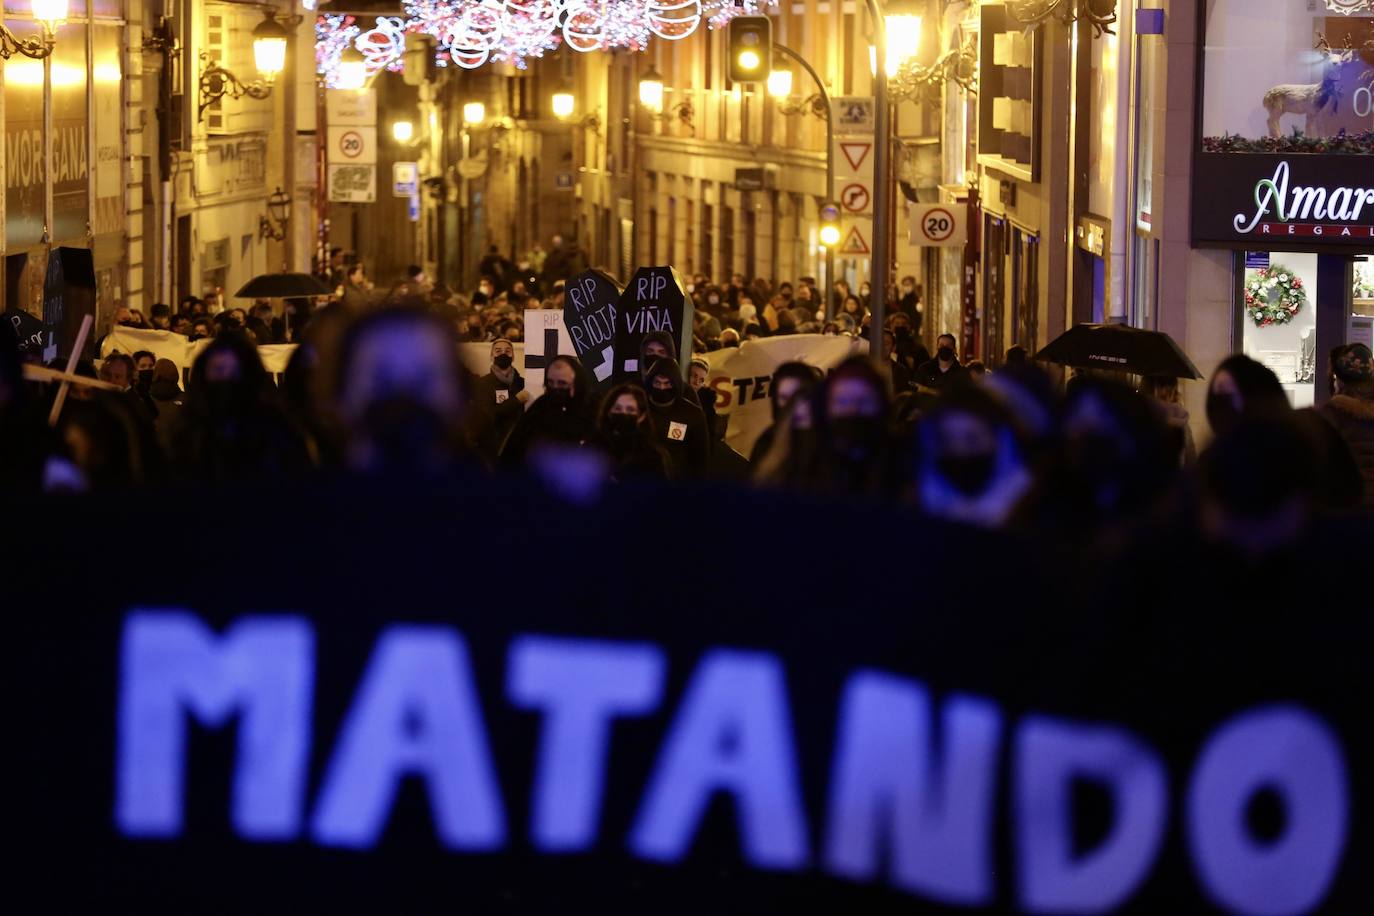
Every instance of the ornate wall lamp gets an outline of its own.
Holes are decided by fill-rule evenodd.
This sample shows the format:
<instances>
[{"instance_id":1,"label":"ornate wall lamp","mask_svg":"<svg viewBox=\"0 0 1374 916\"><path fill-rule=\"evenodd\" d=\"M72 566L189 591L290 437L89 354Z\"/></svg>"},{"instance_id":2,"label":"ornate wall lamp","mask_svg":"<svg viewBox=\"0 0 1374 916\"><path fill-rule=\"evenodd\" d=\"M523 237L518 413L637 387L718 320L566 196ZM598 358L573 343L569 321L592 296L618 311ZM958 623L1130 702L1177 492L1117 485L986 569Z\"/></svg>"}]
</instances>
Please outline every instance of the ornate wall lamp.
<instances>
[{"instance_id":1,"label":"ornate wall lamp","mask_svg":"<svg viewBox=\"0 0 1374 916\"><path fill-rule=\"evenodd\" d=\"M267 216L260 216L259 235L260 239L284 240L287 235L290 216L291 198L281 187L277 187L267 200L268 212Z\"/></svg>"},{"instance_id":2,"label":"ornate wall lamp","mask_svg":"<svg viewBox=\"0 0 1374 916\"><path fill-rule=\"evenodd\" d=\"M4 24L0 22L0 58L8 60L16 53L34 59L43 59L51 54L55 46L57 28L66 21L68 5L67 0L33 0L32 7L33 18L41 24L42 32L41 37L23 39L17 36Z\"/></svg>"},{"instance_id":3,"label":"ornate wall lamp","mask_svg":"<svg viewBox=\"0 0 1374 916\"><path fill-rule=\"evenodd\" d=\"M270 95L275 78L285 67L288 33L285 27L277 21L273 11L266 11L264 21L253 30L254 63L261 77L256 80L246 82L214 61L203 51L200 55L202 66L199 81L199 110L198 119L203 120L207 107L222 98L238 99L245 96L256 99L265 99Z\"/></svg>"}]
</instances>

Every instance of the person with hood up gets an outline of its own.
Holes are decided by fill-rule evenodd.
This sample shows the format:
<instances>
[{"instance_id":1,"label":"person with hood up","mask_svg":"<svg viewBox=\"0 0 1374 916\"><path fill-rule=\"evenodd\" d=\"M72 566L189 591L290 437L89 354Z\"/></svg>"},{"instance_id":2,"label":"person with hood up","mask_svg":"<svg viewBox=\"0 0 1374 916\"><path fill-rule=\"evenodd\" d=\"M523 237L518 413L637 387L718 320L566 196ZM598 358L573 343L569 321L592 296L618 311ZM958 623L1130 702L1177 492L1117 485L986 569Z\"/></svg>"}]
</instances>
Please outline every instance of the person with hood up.
<instances>
[{"instance_id":1,"label":"person with hood up","mask_svg":"<svg viewBox=\"0 0 1374 916\"><path fill-rule=\"evenodd\" d=\"M715 409L718 392L706 385L710 370L709 364L704 358L694 357L689 364L689 388L691 396L696 399L706 419L707 427L713 440L720 439L723 434Z\"/></svg>"},{"instance_id":2,"label":"person with hood up","mask_svg":"<svg viewBox=\"0 0 1374 916\"><path fill-rule=\"evenodd\" d=\"M698 476L705 472L710 458L710 435L702 409L686 396L680 367L673 357L663 357L653 362L645 375L644 381L656 443L667 451L674 478Z\"/></svg>"},{"instance_id":3,"label":"person with hood up","mask_svg":"<svg viewBox=\"0 0 1374 916\"><path fill-rule=\"evenodd\" d=\"M914 492L921 508L934 517L995 529L1006 524L1032 487L1033 478L1012 417L990 391L966 382L945 391L917 428L917 454Z\"/></svg>"},{"instance_id":4,"label":"person with hood up","mask_svg":"<svg viewBox=\"0 0 1374 916\"><path fill-rule=\"evenodd\" d=\"M816 491L848 496L887 497L895 491L900 471L896 461L897 451L889 428L890 398L887 382L873 363L865 357L855 356L842 363L818 390L815 415L816 443L816 463L810 487Z\"/></svg>"},{"instance_id":5,"label":"person with hood up","mask_svg":"<svg viewBox=\"0 0 1374 916\"><path fill-rule=\"evenodd\" d=\"M491 343L491 366L489 372L478 379L473 386L471 439L479 454L490 464L494 464L501 446L519 421L530 398L530 393L525 390L525 380L514 366L514 344L506 338L499 338Z\"/></svg>"},{"instance_id":6,"label":"person with hood up","mask_svg":"<svg viewBox=\"0 0 1374 916\"><path fill-rule=\"evenodd\" d=\"M185 405L185 395L179 384L180 374L175 363L166 359L157 359L153 368L153 376L148 392L157 407L157 412L154 422L157 436L164 449L169 448L180 426Z\"/></svg>"},{"instance_id":7,"label":"person with hood up","mask_svg":"<svg viewBox=\"0 0 1374 916\"><path fill-rule=\"evenodd\" d=\"M368 313L344 331L335 372L334 409L345 430L341 459L349 470L360 473L434 477L451 470L466 453L462 424L468 400L452 326L437 316L421 309L405 306Z\"/></svg>"},{"instance_id":8,"label":"person with hood up","mask_svg":"<svg viewBox=\"0 0 1374 916\"><path fill-rule=\"evenodd\" d=\"M243 482L261 483L272 477L303 477L314 465L304 438L276 402L276 392L256 350L241 334L231 332L218 335L194 362L182 424L171 442L170 456L175 471L182 477L204 483Z\"/></svg>"},{"instance_id":9,"label":"person with hood up","mask_svg":"<svg viewBox=\"0 0 1374 916\"><path fill-rule=\"evenodd\" d=\"M664 358L679 359L676 342L670 333L662 331L653 331L645 334L640 343L637 380L643 384L651 366L658 360Z\"/></svg>"},{"instance_id":10,"label":"person with hood up","mask_svg":"<svg viewBox=\"0 0 1374 916\"><path fill-rule=\"evenodd\" d=\"M650 408L645 390L633 384L620 384L607 393L599 412L597 423L601 446L613 462L611 478L619 482L634 477L664 480L670 476L670 463L665 450L658 445L650 417Z\"/></svg>"},{"instance_id":11,"label":"person with hood up","mask_svg":"<svg viewBox=\"0 0 1374 916\"><path fill-rule=\"evenodd\" d=\"M966 371L959 361L956 350L957 342L952 334L944 333L937 338L937 351L934 358L917 367L914 381L921 386L941 391L945 386L965 377Z\"/></svg>"},{"instance_id":12,"label":"person with hood up","mask_svg":"<svg viewBox=\"0 0 1374 916\"><path fill-rule=\"evenodd\" d=\"M590 378L576 357L561 355L551 359L545 370L544 393L534 401L513 428L500 453L500 466L510 469L524 468L537 451L551 448L578 449L596 440L596 430L592 415Z\"/></svg>"},{"instance_id":13,"label":"person with hood up","mask_svg":"<svg viewBox=\"0 0 1374 916\"><path fill-rule=\"evenodd\" d=\"M1370 348L1360 342L1346 347L1333 363L1337 391L1318 411L1336 430L1349 448L1360 473L1363 483L1362 505L1367 509L1374 508L1374 366Z\"/></svg>"}]
</instances>

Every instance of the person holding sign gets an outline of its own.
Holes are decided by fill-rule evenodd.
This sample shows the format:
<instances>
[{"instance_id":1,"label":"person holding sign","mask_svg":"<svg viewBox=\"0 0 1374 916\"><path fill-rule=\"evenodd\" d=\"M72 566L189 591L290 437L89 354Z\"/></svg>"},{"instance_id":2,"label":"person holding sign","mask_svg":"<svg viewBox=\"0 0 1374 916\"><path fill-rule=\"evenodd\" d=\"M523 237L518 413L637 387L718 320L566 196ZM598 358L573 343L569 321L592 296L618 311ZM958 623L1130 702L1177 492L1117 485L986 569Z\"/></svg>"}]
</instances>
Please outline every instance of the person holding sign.
<instances>
[{"instance_id":1,"label":"person holding sign","mask_svg":"<svg viewBox=\"0 0 1374 916\"><path fill-rule=\"evenodd\" d=\"M710 442L704 414L698 406L684 396L682 373L677 361L669 356L654 361L645 376L645 383L656 440L667 452L674 478L681 478L701 475L706 470L710 457Z\"/></svg>"},{"instance_id":2,"label":"person holding sign","mask_svg":"<svg viewBox=\"0 0 1374 916\"><path fill-rule=\"evenodd\" d=\"M489 372L478 379L474 385L470 434L474 447L488 464L494 464L501 446L519 421L530 398L530 394L525 388L525 381L514 366L514 345L507 338L499 338L491 343L491 364Z\"/></svg>"}]
</instances>

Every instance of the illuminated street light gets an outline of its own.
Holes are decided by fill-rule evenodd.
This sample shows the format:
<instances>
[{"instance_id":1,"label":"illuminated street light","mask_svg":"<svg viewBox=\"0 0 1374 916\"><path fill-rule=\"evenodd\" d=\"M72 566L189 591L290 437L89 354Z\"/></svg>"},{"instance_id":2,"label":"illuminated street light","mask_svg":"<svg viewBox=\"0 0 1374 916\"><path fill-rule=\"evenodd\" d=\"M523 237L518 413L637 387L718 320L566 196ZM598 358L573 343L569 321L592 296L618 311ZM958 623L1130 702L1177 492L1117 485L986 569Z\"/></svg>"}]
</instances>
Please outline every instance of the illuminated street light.
<instances>
[{"instance_id":1,"label":"illuminated street light","mask_svg":"<svg viewBox=\"0 0 1374 916\"><path fill-rule=\"evenodd\" d=\"M650 68L640 79L638 85L640 103L647 109L655 113L661 113L663 109L664 87L662 77L651 64Z\"/></svg>"},{"instance_id":2,"label":"illuminated street light","mask_svg":"<svg viewBox=\"0 0 1374 916\"><path fill-rule=\"evenodd\" d=\"M253 31L253 47L255 66L263 80L270 85L285 68L288 34L286 30L274 17L273 13L268 12L265 19Z\"/></svg>"},{"instance_id":3,"label":"illuminated street light","mask_svg":"<svg viewBox=\"0 0 1374 916\"><path fill-rule=\"evenodd\" d=\"M767 82L768 94L774 98L787 98L792 94L793 74L790 69L771 70Z\"/></svg>"},{"instance_id":4,"label":"illuminated street light","mask_svg":"<svg viewBox=\"0 0 1374 916\"><path fill-rule=\"evenodd\" d=\"M65 22L68 12L68 0L32 0L32 12L33 18L43 24L44 29L49 32L55 32L58 26Z\"/></svg>"},{"instance_id":5,"label":"illuminated street light","mask_svg":"<svg viewBox=\"0 0 1374 916\"><path fill-rule=\"evenodd\" d=\"M400 120L393 123L392 128L393 138L398 142L403 143L407 143L411 141L414 135L414 126L412 122L407 120Z\"/></svg>"},{"instance_id":6,"label":"illuminated street light","mask_svg":"<svg viewBox=\"0 0 1374 916\"><path fill-rule=\"evenodd\" d=\"M762 63L759 53L751 49L746 49L738 54L738 61L739 67L743 70L752 72L758 70Z\"/></svg>"},{"instance_id":7,"label":"illuminated street light","mask_svg":"<svg viewBox=\"0 0 1374 916\"><path fill-rule=\"evenodd\" d=\"M366 84L367 74L365 61L361 53L355 48L350 45L341 53L334 83L334 88L349 90L361 90Z\"/></svg>"},{"instance_id":8,"label":"illuminated street light","mask_svg":"<svg viewBox=\"0 0 1374 916\"><path fill-rule=\"evenodd\" d=\"M890 12L884 16L887 39L884 70L889 78L896 76L905 62L916 56L920 41L922 20L920 16ZM877 52L875 46L869 46L870 72L876 74L877 62Z\"/></svg>"},{"instance_id":9,"label":"illuminated street light","mask_svg":"<svg viewBox=\"0 0 1374 916\"><path fill-rule=\"evenodd\" d=\"M568 92L557 92L553 94L551 101L552 112L556 118L561 120L570 117L573 113L575 109L575 99L572 93Z\"/></svg>"},{"instance_id":10,"label":"illuminated street light","mask_svg":"<svg viewBox=\"0 0 1374 916\"><path fill-rule=\"evenodd\" d=\"M840 228L834 224L828 224L821 227L819 235L821 243L828 248L833 248L839 244L841 237Z\"/></svg>"},{"instance_id":11,"label":"illuminated street light","mask_svg":"<svg viewBox=\"0 0 1374 916\"><path fill-rule=\"evenodd\" d=\"M465 103L463 107L463 120L465 124L472 126L481 124L485 119L485 104L479 101Z\"/></svg>"}]
</instances>

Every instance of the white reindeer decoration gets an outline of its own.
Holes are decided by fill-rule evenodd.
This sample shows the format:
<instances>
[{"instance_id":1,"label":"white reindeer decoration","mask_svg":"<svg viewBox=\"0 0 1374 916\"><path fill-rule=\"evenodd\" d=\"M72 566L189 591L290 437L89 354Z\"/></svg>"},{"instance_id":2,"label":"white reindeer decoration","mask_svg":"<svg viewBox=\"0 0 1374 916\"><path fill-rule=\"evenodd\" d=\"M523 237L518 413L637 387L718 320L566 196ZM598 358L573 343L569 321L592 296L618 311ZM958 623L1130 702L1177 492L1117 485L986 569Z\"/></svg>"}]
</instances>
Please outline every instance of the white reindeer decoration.
<instances>
[{"instance_id":1,"label":"white reindeer decoration","mask_svg":"<svg viewBox=\"0 0 1374 916\"><path fill-rule=\"evenodd\" d=\"M1304 131L1307 136L1324 136L1323 123L1328 112L1334 114L1337 110L1341 91L1338 81L1340 68L1353 59L1354 51L1348 48L1340 51L1332 51L1325 37L1320 37L1316 48L1325 54L1327 61L1322 82L1315 84L1284 84L1273 87L1263 96L1263 104L1268 113L1267 125L1270 137L1277 138L1282 136L1280 120L1284 114L1297 114L1306 116Z\"/></svg>"}]
</instances>

